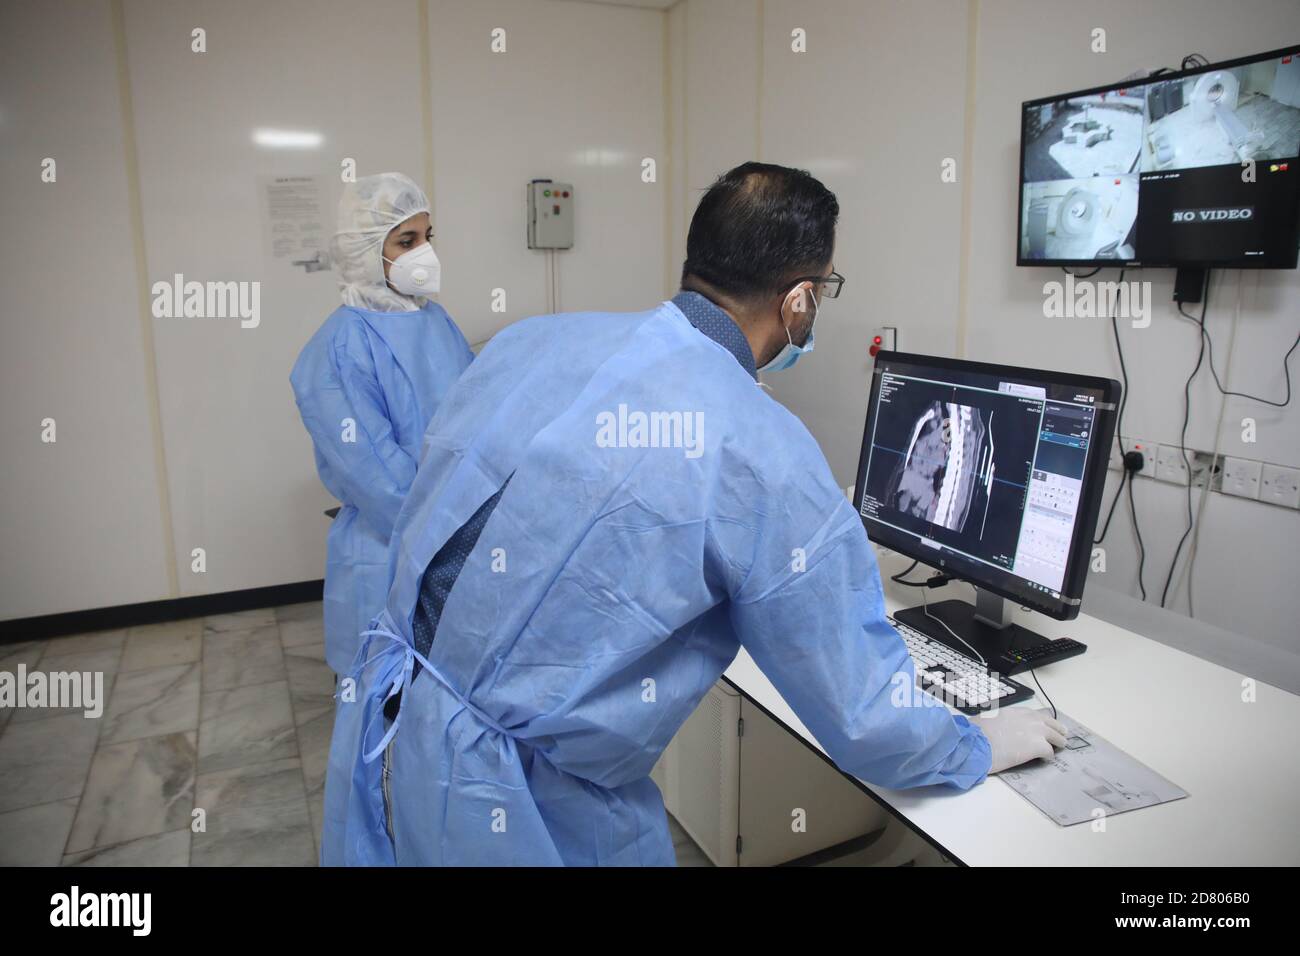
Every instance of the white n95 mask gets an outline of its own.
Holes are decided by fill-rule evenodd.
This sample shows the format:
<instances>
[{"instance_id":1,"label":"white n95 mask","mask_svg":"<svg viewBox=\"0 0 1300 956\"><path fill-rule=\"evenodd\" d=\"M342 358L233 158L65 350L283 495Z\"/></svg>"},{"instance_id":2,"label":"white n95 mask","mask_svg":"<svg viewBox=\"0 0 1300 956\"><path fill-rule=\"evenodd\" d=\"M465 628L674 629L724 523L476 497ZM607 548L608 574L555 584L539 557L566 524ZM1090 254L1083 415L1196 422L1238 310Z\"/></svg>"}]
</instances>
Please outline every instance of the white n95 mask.
<instances>
[{"instance_id":1,"label":"white n95 mask","mask_svg":"<svg viewBox=\"0 0 1300 956\"><path fill-rule=\"evenodd\" d=\"M420 246L404 253L394 260L383 257L391 266L388 278L389 283L399 292L411 296L428 296L438 293L440 286L440 263L431 245L426 242Z\"/></svg>"}]
</instances>

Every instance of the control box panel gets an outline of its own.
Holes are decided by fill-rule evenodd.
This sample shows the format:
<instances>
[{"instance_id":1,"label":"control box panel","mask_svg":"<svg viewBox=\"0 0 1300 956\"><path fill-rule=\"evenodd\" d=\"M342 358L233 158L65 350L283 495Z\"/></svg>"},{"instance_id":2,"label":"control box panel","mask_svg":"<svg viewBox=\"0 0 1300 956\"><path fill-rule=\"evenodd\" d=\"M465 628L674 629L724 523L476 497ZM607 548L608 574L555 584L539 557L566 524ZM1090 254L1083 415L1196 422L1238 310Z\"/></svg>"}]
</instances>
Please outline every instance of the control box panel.
<instances>
[{"instance_id":1,"label":"control box panel","mask_svg":"<svg viewBox=\"0 0 1300 956\"><path fill-rule=\"evenodd\" d=\"M574 246L574 192L572 184L539 179L531 181L527 187L527 243L529 249L568 249Z\"/></svg>"}]
</instances>

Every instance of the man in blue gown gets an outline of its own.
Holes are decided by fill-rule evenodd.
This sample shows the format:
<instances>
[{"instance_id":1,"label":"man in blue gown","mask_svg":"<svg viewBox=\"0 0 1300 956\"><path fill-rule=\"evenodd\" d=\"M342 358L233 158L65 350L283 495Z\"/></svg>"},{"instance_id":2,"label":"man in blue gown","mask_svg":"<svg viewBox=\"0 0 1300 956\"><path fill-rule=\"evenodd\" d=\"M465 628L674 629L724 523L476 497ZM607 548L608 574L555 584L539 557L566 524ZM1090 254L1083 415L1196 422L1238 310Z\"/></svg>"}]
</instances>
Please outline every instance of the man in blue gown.
<instances>
[{"instance_id":1,"label":"man in blue gown","mask_svg":"<svg viewBox=\"0 0 1300 956\"><path fill-rule=\"evenodd\" d=\"M662 798L648 774L665 746L743 645L841 769L889 788L941 784L965 790L983 780L999 750L977 726L946 709L898 700L899 674L911 689L912 662L887 620L877 567L862 525L805 426L759 387L756 372L787 367L810 348L817 308L842 280L831 269L838 205L832 193L806 172L751 162L722 176L703 197L690 228L681 294L644 312L567 314L526 319L498 334L446 396L426 435L426 450L394 533L389 597L340 692L327 784L321 861L327 864L502 865L672 865L675 861ZM1050 755L1053 732L1035 719L1030 743Z\"/></svg>"}]
</instances>

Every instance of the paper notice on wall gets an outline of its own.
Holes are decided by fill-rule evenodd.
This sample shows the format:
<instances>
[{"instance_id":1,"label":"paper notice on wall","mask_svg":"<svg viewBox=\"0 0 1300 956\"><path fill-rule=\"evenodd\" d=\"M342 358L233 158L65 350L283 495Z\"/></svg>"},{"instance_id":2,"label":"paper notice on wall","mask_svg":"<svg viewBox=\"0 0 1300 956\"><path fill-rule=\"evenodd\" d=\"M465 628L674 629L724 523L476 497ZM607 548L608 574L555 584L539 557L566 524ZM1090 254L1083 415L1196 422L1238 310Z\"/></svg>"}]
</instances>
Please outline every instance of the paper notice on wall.
<instances>
[{"instance_id":1,"label":"paper notice on wall","mask_svg":"<svg viewBox=\"0 0 1300 956\"><path fill-rule=\"evenodd\" d=\"M325 226L325 209L328 193L324 177L316 175L297 175L293 176L266 176L261 179L263 215L268 253L274 260L315 260L318 254L327 252L327 234Z\"/></svg>"}]
</instances>

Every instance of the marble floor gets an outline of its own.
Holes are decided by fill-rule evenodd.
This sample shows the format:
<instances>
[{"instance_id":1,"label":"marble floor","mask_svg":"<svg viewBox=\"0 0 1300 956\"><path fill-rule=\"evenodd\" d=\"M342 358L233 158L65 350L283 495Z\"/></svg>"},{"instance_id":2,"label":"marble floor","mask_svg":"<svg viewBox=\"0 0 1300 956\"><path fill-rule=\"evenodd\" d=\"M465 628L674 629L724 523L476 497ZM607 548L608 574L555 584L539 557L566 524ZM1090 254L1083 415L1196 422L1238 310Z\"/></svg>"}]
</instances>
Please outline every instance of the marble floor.
<instances>
[{"instance_id":1,"label":"marble floor","mask_svg":"<svg viewBox=\"0 0 1300 956\"><path fill-rule=\"evenodd\" d=\"M0 708L0 865L195 866L267 865L310 866L316 863L333 707L334 675L325 663L320 604L316 602L0 646L0 671L103 671L106 705L100 718L87 718L77 710ZM709 865L707 859L673 821L673 838L681 865Z\"/></svg>"},{"instance_id":2,"label":"marble floor","mask_svg":"<svg viewBox=\"0 0 1300 956\"><path fill-rule=\"evenodd\" d=\"M0 646L0 671L15 672L20 663L30 671L103 671L106 704L101 718L88 719L79 711L0 708L0 865L315 865L332 714L334 678L324 659L320 603L310 603Z\"/></svg>"}]
</instances>

